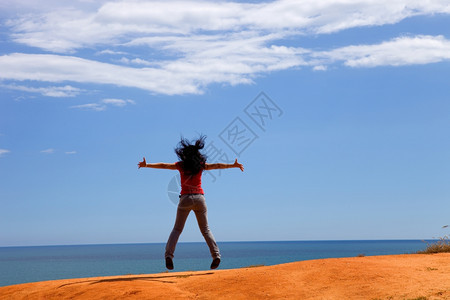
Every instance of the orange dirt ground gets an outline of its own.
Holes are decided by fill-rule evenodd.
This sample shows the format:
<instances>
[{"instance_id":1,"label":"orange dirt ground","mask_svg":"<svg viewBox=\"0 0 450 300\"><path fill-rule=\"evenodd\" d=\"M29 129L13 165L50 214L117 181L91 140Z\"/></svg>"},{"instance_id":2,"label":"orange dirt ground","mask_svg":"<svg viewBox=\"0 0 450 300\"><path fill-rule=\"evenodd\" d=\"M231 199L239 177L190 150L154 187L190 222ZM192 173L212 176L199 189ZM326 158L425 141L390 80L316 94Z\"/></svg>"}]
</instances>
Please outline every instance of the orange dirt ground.
<instances>
[{"instance_id":1,"label":"orange dirt ground","mask_svg":"<svg viewBox=\"0 0 450 300\"><path fill-rule=\"evenodd\" d=\"M160 273L144 275L131 275L38 282L2 287L0 289L0 299L176 299L374 299L450 299L450 252L430 255L409 254L403 255L360 257L304 261L271 266L252 267L226 270Z\"/></svg>"}]
</instances>

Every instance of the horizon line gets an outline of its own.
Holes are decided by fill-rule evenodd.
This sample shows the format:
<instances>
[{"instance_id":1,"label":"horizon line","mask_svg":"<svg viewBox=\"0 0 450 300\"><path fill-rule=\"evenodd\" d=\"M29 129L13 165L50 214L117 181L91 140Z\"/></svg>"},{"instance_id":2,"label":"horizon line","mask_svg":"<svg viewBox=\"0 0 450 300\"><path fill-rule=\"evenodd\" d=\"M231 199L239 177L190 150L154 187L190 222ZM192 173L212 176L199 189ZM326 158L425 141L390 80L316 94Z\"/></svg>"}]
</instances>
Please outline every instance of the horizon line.
<instances>
[{"instance_id":1,"label":"horizon line","mask_svg":"<svg viewBox=\"0 0 450 300\"><path fill-rule=\"evenodd\" d=\"M217 243L254 243L277 242L365 242L363 241L371 242L394 241L436 241L440 239L438 238L423 239L419 238L414 239L412 238L407 238L401 239L334 239L326 240L328 239L308 240L261 240L247 241L243 240L239 241L217 241ZM55 244L33 245L12 245L0 246L0 248L38 247L59 247L82 246L98 246L131 245L139 245L162 244L166 244L166 242L135 242L133 243L97 243L75 244ZM178 244L187 244L204 243L204 241L187 241L183 242L179 242Z\"/></svg>"}]
</instances>

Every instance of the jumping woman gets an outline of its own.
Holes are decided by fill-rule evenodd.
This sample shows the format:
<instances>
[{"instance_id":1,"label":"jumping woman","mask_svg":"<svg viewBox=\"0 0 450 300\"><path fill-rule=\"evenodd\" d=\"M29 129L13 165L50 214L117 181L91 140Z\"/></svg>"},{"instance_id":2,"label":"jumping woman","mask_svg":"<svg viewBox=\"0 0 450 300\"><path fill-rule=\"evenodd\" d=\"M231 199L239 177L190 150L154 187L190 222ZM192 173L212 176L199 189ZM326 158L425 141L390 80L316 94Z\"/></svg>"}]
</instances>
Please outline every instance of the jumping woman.
<instances>
[{"instance_id":1,"label":"jumping woman","mask_svg":"<svg viewBox=\"0 0 450 300\"><path fill-rule=\"evenodd\" d=\"M184 227L187 217L192 209L195 213L200 230L210 250L211 255L213 259L210 268L215 269L220 265L220 252L213 235L209 228L207 218L207 208L201 183L202 171L207 170L234 168L239 168L244 171L243 165L237 162L237 158L233 164L215 163L212 164L206 163L206 156L199 151L204 148L205 137L201 136L193 145L183 137L175 150L175 152L180 160L175 163L147 163L144 157L142 162L137 163L139 168L144 167L151 168L177 170L180 172L181 182L181 190L175 223L166 245L165 254L165 258L166 268L170 270L174 269L173 262L174 252L180 235Z\"/></svg>"}]
</instances>

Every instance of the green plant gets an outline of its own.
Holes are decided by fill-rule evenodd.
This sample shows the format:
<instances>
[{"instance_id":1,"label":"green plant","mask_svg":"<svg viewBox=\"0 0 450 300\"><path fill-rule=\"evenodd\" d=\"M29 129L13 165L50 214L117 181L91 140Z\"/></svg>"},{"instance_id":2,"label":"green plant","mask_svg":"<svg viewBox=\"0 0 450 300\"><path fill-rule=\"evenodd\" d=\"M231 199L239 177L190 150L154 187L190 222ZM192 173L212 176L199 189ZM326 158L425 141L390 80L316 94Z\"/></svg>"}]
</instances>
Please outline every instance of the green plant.
<instances>
[{"instance_id":1,"label":"green plant","mask_svg":"<svg viewBox=\"0 0 450 300\"><path fill-rule=\"evenodd\" d=\"M250 265L242 268L252 268L266 266L263 264L258 264L256 265Z\"/></svg>"},{"instance_id":2,"label":"green plant","mask_svg":"<svg viewBox=\"0 0 450 300\"><path fill-rule=\"evenodd\" d=\"M421 251L417 251L418 254L426 254L439 253L443 253L445 252L450 253L450 240L448 235L446 235L442 237L437 241L432 243L425 242L427 243L427 245L426 249ZM444 228L448 228L448 225L444 226L442 227Z\"/></svg>"}]
</instances>

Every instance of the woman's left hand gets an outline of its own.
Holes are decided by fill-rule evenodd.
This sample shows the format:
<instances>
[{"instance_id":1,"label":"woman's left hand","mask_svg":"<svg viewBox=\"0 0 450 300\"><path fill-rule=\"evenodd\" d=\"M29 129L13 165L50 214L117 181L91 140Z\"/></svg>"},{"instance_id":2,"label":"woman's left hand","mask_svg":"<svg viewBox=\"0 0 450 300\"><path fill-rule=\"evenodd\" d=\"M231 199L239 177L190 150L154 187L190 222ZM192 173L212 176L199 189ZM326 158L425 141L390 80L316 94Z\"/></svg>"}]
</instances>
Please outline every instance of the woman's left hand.
<instances>
[{"instance_id":1,"label":"woman's left hand","mask_svg":"<svg viewBox=\"0 0 450 300\"><path fill-rule=\"evenodd\" d=\"M147 164L146 161L145 157L143 157L143 161L138 163L138 168L145 167L146 167Z\"/></svg>"}]
</instances>

